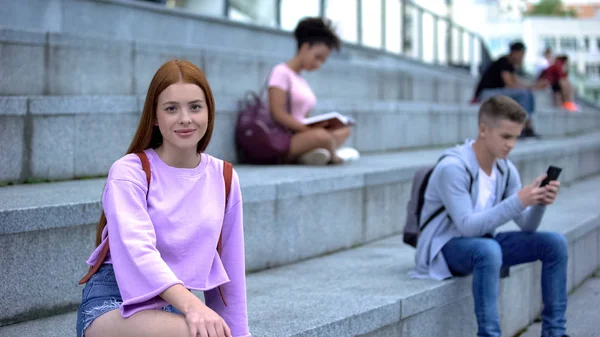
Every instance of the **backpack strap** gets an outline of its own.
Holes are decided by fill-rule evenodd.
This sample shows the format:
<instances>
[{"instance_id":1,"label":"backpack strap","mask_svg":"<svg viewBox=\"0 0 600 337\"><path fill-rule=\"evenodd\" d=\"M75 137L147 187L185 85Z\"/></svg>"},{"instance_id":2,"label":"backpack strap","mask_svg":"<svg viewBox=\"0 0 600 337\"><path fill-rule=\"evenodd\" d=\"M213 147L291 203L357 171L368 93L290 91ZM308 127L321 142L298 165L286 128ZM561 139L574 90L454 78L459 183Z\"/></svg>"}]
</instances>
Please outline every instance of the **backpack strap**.
<instances>
[{"instance_id":1,"label":"backpack strap","mask_svg":"<svg viewBox=\"0 0 600 337\"><path fill-rule=\"evenodd\" d=\"M101 251L95 264L89 268L88 272L79 282L80 285L88 282L91 277L96 273L105 261L109 251L109 239L107 235L106 242ZM143 171L144 171L146 178L148 189L147 188L146 198L147 200L150 185L151 177L151 172L150 163L146 154L142 151L143 152L135 153L139 158L141 162Z\"/></svg>"},{"instance_id":2,"label":"backpack strap","mask_svg":"<svg viewBox=\"0 0 600 337\"><path fill-rule=\"evenodd\" d=\"M438 216L445 210L445 205L441 205L435 212L429 216L425 222L420 226L420 231L422 232L432 220ZM469 185L469 193L473 192L472 191L473 181L473 176L466 166L465 165L465 169L469 175L470 180ZM439 158L439 159L437 163L441 162L441 160L448 156L444 155ZM429 180L430 176L429 177L428 175L427 180ZM423 199L424 197L424 192L423 194ZM431 174L434 171L432 170Z\"/></svg>"},{"instance_id":3,"label":"backpack strap","mask_svg":"<svg viewBox=\"0 0 600 337\"><path fill-rule=\"evenodd\" d=\"M510 175L511 171L509 164L508 159L505 159L506 166L507 172L507 177L505 186L501 201L507 198L508 188L509 183L510 179Z\"/></svg>"},{"instance_id":4,"label":"backpack strap","mask_svg":"<svg viewBox=\"0 0 600 337\"><path fill-rule=\"evenodd\" d=\"M232 164L224 160L223 165L223 176L225 187L225 213L227 208L231 186L233 171ZM217 245L217 251L220 257L222 253L222 235L223 227L221 227L221 231ZM221 286L219 286L218 288L222 301L227 308L227 303Z\"/></svg>"}]
</instances>

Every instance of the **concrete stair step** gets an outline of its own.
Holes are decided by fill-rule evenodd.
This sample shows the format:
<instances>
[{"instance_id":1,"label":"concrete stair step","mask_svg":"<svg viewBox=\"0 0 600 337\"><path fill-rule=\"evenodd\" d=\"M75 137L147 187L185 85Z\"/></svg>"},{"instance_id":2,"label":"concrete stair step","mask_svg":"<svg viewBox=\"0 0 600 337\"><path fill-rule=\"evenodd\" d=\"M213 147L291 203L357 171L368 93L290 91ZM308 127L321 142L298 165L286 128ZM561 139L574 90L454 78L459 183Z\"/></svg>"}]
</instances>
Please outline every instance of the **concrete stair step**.
<instances>
[{"instance_id":1,"label":"concrete stair step","mask_svg":"<svg viewBox=\"0 0 600 337\"><path fill-rule=\"evenodd\" d=\"M0 182L15 182L49 180L61 180L105 175L114 161L118 159L129 145L137 126L144 101L144 96L124 95L116 96L0 96L0 143L5 144L0 150ZM454 144L467 138L476 136L478 107L473 105L389 100L367 100L321 99L316 108L316 114L336 110L353 117L358 121L347 145L355 147L362 153L372 153L438 146ZM562 137L589 131L600 130L600 112L589 110L574 114L549 109L540 111L536 117L537 130L545 137ZM227 96L216 96L217 113L214 132L208 152L220 158L235 162L236 156L233 133L237 119L239 97Z\"/></svg>"},{"instance_id":2,"label":"concrete stair step","mask_svg":"<svg viewBox=\"0 0 600 337\"><path fill-rule=\"evenodd\" d=\"M472 312L471 281L469 276L441 282L408 278L407 272L414 267L414 250L402 243L400 236L392 236L360 247L265 271L248 274L247 283L250 328L254 336L272 337L303 336L348 336L375 337L398 336L410 337L435 336L461 337L474 335L476 328L475 318ZM570 259L568 272L569 290L574 289L600 266L600 213L596 207L600 178L596 176L563 188L555 204L548 208L540 230L559 231L568 238ZM511 268L511 277L502 280L499 305L502 322L503 336L511 336L531 323L541 310L540 264L532 263ZM0 335L4 337L28 336L65 337L74 336L75 314L71 313L0 328ZM500 230L515 230L516 225L509 223Z\"/></svg>"},{"instance_id":3,"label":"concrete stair step","mask_svg":"<svg viewBox=\"0 0 600 337\"><path fill-rule=\"evenodd\" d=\"M271 167L236 166L241 182L245 202L244 209L247 272L253 272L284 265L349 248L400 233L405 219L405 206L408 201L413 175L418 168L435 162L442 149L368 155L352 165L332 167L275 166ZM0 322L11 322L43 317L74 306L79 300L79 290L75 283L85 272L84 260L93 249L96 222L100 213L100 198L104 182L103 178L77 181L9 186L0 188L0 246L3 253L0 257L0 282L4 285L0 291ZM522 180L528 183L552 164L563 168L562 181L566 184L600 172L600 132L568 139L523 142L510 157L520 171ZM51 265L46 261L61 261ZM346 211L335 214L334 209Z\"/></svg>"},{"instance_id":4,"label":"concrete stair step","mask_svg":"<svg viewBox=\"0 0 600 337\"><path fill-rule=\"evenodd\" d=\"M0 26L9 27L14 30L36 30L42 32L83 35L111 40L144 41L155 43L162 43L166 42L178 45L188 45L235 48L246 51L262 50L265 54L290 56L295 50L296 45L291 32L269 27L226 20L194 14L184 10L170 9L141 1L116 0L101 2L93 0L22 0L17 3L7 0L0 0L0 5L11 9L0 14ZM367 48L351 43L344 43L341 52L332 53L332 59L375 60L381 63L392 64L401 62L409 66L423 67L424 63L393 53L385 52L379 49ZM469 72L457 68L428 64L427 68L467 77ZM162 29L154 22L160 22L173 28L172 32Z\"/></svg>"},{"instance_id":5,"label":"concrete stair step","mask_svg":"<svg viewBox=\"0 0 600 337\"><path fill-rule=\"evenodd\" d=\"M249 90L260 90L273 66L288 59L293 48L270 52L259 48L243 49L237 46L224 47L222 43L217 46L202 44L184 44L173 41L168 43L139 40L123 40L103 38L79 33L43 32L4 28L0 17L0 42L3 52L0 56L0 63L5 65L0 83L0 95L115 95L146 94L150 82L155 72L165 61L176 58L190 61L204 71L214 93L241 97ZM475 79L463 72L435 68L430 65L399 59L392 63L374 61L346 60L333 58L318 71L304 74L318 97L365 99L386 99L428 101L449 103L468 102L472 96ZM222 32L216 36L229 36Z\"/></svg>"}]
</instances>

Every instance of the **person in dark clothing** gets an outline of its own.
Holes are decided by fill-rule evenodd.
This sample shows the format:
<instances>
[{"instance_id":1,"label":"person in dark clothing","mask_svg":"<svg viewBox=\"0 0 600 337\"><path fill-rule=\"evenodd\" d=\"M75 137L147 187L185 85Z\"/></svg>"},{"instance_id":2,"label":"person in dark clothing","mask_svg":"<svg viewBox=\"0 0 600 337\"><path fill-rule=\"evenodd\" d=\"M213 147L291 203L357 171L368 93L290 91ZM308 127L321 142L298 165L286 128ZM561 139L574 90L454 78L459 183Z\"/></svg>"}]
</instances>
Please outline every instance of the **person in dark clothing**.
<instances>
[{"instance_id":1,"label":"person in dark clothing","mask_svg":"<svg viewBox=\"0 0 600 337\"><path fill-rule=\"evenodd\" d=\"M530 87L520 82L517 76L517 70L522 64L526 50L524 43L516 42L510 45L510 54L501 57L490 65L483 74L475 92L474 102L481 102L491 97L503 95L512 98L522 106L528 114L528 118L522 133L521 137L538 137L533 128L531 118L535 110L535 101L532 90L542 89L542 85L539 81Z\"/></svg>"}]
</instances>

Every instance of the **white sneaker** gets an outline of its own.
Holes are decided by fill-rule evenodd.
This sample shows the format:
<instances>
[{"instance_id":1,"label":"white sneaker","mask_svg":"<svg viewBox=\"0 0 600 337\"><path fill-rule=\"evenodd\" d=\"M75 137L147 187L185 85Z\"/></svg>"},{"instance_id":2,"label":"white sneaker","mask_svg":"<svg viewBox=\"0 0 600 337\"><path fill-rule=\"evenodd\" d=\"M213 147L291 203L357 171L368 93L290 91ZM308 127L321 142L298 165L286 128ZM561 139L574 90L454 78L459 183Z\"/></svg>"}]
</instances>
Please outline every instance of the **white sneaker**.
<instances>
[{"instance_id":1,"label":"white sneaker","mask_svg":"<svg viewBox=\"0 0 600 337\"><path fill-rule=\"evenodd\" d=\"M318 166L327 165L331 159L331 156L328 150L323 148L317 148L306 153L302 155L298 158L298 163L303 165L307 165Z\"/></svg>"},{"instance_id":2,"label":"white sneaker","mask_svg":"<svg viewBox=\"0 0 600 337\"><path fill-rule=\"evenodd\" d=\"M336 151L336 155L341 159L342 159L344 163L347 163L354 162L360 159L360 153L355 149L351 147L342 147Z\"/></svg>"}]
</instances>

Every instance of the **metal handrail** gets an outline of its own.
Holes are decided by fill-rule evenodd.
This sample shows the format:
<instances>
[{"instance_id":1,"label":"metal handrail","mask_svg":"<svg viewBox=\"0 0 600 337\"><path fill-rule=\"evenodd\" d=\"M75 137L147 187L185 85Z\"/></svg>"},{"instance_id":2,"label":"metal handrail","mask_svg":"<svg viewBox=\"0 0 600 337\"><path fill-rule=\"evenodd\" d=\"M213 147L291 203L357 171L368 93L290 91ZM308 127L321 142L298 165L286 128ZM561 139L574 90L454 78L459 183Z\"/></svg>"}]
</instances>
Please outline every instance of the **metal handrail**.
<instances>
[{"instance_id":1,"label":"metal handrail","mask_svg":"<svg viewBox=\"0 0 600 337\"><path fill-rule=\"evenodd\" d=\"M406 49L412 39L408 34L409 26L406 19L409 8L417 11L417 19L410 28L416 29L417 33L416 41L418 46L415 57L421 61L425 61L423 46L424 46L424 16L428 14L433 20L433 63L440 64L440 52L438 44L439 22L445 22L447 26L446 58L447 65L462 68L474 65L479 72L487 67L491 60L490 52L482 36L456 23L448 17L440 15L421 6L412 0L398 0L401 8L399 15L402 24L401 29L400 54L410 56ZM364 46L363 39L362 7L367 3L362 0L356 0L357 10L356 24L357 28L357 43ZM385 11L386 5L386 0L381 0L381 39L380 48L386 50L386 35L387 28ZM469 38L469 47L471 56L475 54L475 48L481 48L479 64L473 65L475 60L471 57L466 61L464 45L465 33ZM275 23L277 28L282 28L281 16L282 0L275 0ZM223 0L224 6L222 16L226 18L230 15L232 7L231 0ZM326 0L319 0L318 16L324 17L326 13ZM455 32L459 33L458 46L453 47ZM167 0L145 0L147 1L165 4ZM455 48L458 48L458 63L454 58ZM452 0L447 0L448 4Z\"/></svg>"}]
</instances>

